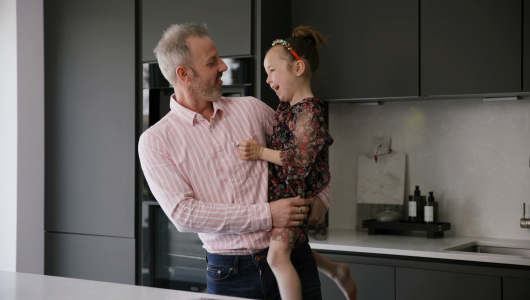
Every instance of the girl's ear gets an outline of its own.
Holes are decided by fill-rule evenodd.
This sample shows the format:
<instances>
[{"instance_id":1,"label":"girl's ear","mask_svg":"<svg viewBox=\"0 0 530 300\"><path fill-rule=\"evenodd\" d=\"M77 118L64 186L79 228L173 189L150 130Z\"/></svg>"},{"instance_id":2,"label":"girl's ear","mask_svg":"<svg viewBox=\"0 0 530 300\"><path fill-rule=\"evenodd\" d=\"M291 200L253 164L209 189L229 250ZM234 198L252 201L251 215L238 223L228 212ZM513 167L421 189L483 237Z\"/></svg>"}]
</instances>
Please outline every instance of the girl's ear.
<instances>
[{"instance_id":1,"label":"girl's ear","mask_svg":"<svg viewBox=\"0 0 530 300\"><path fill-rule=\"evenodd\" d=\"M192 78L188 68L183 66L178 66L175 71L176 75L178 80L185 82L190 82Z\"/></svg>"},{"instance_id":2,"label":"girl's ear","mask_svg":"<svg viewBox=\"0 0 530 300\"><path fill-rule=\"evenodd\" d=\"M296 76L302 76L304 73L306 69L306 65L304 61L302 60L297 60L295 63L295 72Z\"/></svg>"}]
</instances>

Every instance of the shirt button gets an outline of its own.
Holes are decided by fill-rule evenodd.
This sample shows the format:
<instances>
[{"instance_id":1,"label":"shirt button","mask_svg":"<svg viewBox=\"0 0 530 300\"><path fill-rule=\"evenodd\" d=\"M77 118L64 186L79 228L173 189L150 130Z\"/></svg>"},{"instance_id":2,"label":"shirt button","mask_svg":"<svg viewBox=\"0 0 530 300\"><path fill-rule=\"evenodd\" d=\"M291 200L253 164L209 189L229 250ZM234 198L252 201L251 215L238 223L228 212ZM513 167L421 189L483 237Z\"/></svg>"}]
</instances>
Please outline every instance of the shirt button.
<instances>
[{"instance_id":1,"label":"shirt button","mask_svg":"<svg viewBox=\"0 0 530 300\"><path fill-rule=\"evenodd\" d=\"M213 128L210 128L209 131L212 132L213 132Z\"/></svg>"},{"instance_id":2,"label":"shirt button","mask_svg":"<svg viewBox=\"0 0 530 300\"><path fill-rule=\"evenodd\" d=\"M235 182L233 181L235 181L233 177L229 179L231 180L230 181L233 183Z\"/></svg>"},{"instance_id":3,"label":"shirt button","mask_svg":"<svg viewBox=\"0 0 530 300\"><path fill-rule=\"evenodd\" d=\"M222 152L221 150L220 155L223 156L224 154L223 150Z\"/></svg>"}]
</instances>

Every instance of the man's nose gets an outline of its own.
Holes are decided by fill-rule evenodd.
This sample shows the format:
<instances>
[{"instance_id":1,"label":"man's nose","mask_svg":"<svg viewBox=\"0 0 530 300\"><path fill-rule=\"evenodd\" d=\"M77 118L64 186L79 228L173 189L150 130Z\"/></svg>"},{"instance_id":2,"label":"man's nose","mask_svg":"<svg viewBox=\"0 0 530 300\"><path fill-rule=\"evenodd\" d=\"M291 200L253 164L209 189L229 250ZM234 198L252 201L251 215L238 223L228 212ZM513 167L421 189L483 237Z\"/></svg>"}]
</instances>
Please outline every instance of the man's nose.
<instances>
[{"instance_id":1,"label":"man's nose","mask_svg":"<svg viewBox=\"0 0 530 300\"><path fill-rule=\"evenodd\" d=\"M220 59L221 63L219 70L219 72L223 72L227 71L227 67L225 63L222 59Z\"/></svg>"}]
</instances>

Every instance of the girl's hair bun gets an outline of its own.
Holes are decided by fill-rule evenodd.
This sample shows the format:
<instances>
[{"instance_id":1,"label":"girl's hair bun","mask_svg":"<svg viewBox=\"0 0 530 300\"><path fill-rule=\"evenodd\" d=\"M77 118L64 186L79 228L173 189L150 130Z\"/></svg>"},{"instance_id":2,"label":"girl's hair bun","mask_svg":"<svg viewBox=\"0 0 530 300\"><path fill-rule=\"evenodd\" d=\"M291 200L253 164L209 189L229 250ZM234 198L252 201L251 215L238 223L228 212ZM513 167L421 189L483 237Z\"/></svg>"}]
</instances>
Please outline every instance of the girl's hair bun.
<instances>
[{"instance_id":1,"label":"girl's hair bun","mask_svg":"<svg viewBox=\"0 0 530 300\"><path fill-rule=\"evenodd\" d=\"M295 28L292 35L294 37L299 37L308 39L311 42L318 48L319 48L323 45L327 44L326 39L327 38L317 31L311 26L300 26L296 28Z\"/></svg>"}]
</instances>

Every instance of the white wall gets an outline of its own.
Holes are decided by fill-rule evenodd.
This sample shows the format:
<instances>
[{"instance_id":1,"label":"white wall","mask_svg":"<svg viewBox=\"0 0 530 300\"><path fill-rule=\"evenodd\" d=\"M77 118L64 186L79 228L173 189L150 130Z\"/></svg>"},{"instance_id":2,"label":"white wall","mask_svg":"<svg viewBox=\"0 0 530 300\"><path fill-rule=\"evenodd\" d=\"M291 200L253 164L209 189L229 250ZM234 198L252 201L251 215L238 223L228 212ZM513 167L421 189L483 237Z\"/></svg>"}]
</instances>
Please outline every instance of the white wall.
<instances>
[{"instance_id":1,"label":"white wall","mask_svg":"<svg viewBox=\"0 0 530 300\"><path fill-rule=\"evenodd\" d=\"M0 64L2 68L0 76L0 190L2 194L0 201L0 270L14 271L40 274L44 274L44 50L43 27L43 5L41 0L0 0Z\"/></svg>"},{"instance_id":2,"label":"white wall","mask_svg":"<svg viewBox=\"0 0 530 300\"><path fill-rule=\"evenodd\" d=\"M479 99L467 99L385 103L380 106L359 106L347 104L329 104L330 131L335 140L330 149L330 164L334 194L333 202L330 208L330 227L355 229L356 207L357 167L358 155L372 153L371 137L391 137L392 149L397 153L407 154L407 167L406 190L409 195L418 184L423 195L432 190L440 206L440 221L451 222L453 227L447 234L452 235L518 239L530 239L530 229L519 228L519 220L522 215L522 202L530 203L530 96L520 101L494 102L483 102Z\"/></svg>"},{"instance_id":3,"label":"white wall","mask_svg":"<svg viewBox=\"0 0 530 300\"><path fill-rule=\"evenodd\" d=\"M17 193L17 57L16 14L16 0L0 0L0 118L0 189L1 193L0 200L0 242L0 270L15 271L16 267Z\"/></svg>"}]
</instances>

